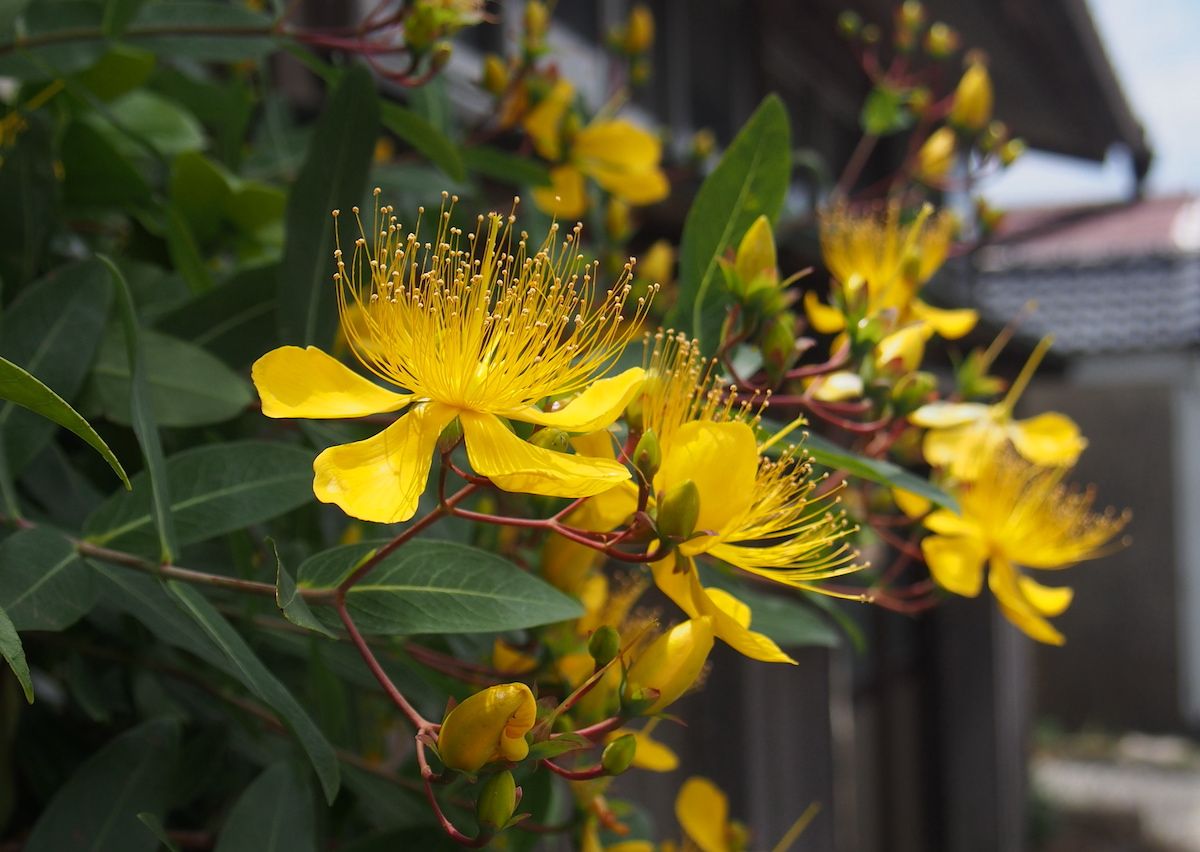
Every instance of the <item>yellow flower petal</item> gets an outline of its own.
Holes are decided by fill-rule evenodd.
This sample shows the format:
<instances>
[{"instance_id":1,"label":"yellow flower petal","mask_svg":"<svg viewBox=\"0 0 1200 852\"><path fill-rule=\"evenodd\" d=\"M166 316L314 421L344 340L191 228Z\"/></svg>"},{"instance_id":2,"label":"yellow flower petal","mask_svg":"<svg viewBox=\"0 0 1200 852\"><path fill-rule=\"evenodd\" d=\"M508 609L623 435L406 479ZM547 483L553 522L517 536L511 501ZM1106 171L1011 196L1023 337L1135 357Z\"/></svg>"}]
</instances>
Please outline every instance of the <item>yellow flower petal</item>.
<instances>
[{"instance_id":1,"label":"yellow flower petal","mask_svg":"<svg viewBox=\"0 0 1200 852\"><path fill-rule=\"evenodd\" d=\"M1069 587L1052 587L1043 585L1021 573L1018 577L1018 586L1022 594L1032 607L1044 616L1053 617L1062 614L1070 605L1073 599L1073 589Z\"/></svg>"},{"instance_id":2,"label":"yellow flower petal","mask_svg":"<svg viewBox=\"0 0 1200 852\"><path fill-rule=\"evenodd\" d=\"M935 533L947 536L967 536L980 537L978 525L972 520L946 509L938 509L925 517L923 522L926 528Z\"/></svg>"},{"instance_id":3,"label":"yellow flower petal","mask_svg":"<svg viewBox=\"0 0 1200 852\"><path fill-rule=\"evenodd\" d=\"M923 428L944 429L973 422L986 416L990 407L981 403L970 403L938 401L923 405L909 415L910 422Z\"/></svg>"},{"instance_id":4,"label":"yellow flower petal","mask_svg":"<svg viewBox=\"0 0 1200 852\"><path fill-rule=\"evenodd\" d=\"M617 462L555 452L525 442L508 430L494 415L463 410L460 414L469 461L476 472L491 479L495 485L507 491L566 497L594 496L631 477L628 470Z\"/></svg>"},{"instance_id":5,"label":"yellow flower petal","mask_svg":"<svg viewBox=\"0 0 1200 852\"><path fill-rule=\"evenodd\" d=\"M948 309L938 308L919 300L912 300L911 309L916 317L930 325L939 336L952 340L961 338L973 330L978 321L978 312L972 309Z\"/></svg>"},{"instance_id":6,"label":"yellow flower petal","mask_svg":"<svg viewBox=\"0 0 1200 852\"><path fill-rule=\"evenodd\" d=\"M1029 602L1019 584L1017 570L1006 560L993 558L988 576L989 586L1006 618L1030 637L1045 644L1060 645L1065 644L1065 637L1046 620Z\"/></svg>"},{"instance_id":7,"label":"yellow flower petal","mask_svg":"<svg viewBox=\"0 0 1200 852\"><path fill-rule=\"evenodd\" d=\"M665 199L670 194L670 185L665 173L659 167L642 171L626 171L610 167L598 167L594 165L585 170L600 186L613 195L635 206L649 205Z\"/></svg>"},{"instance_id":8,"label":"yellow flower petal","mask_svg":"<svg viewBox=\"0 0 1200 852\"><path fill-rule=\"evenodd\" d=\"M974 538L965 536L953 538L934 535L922 540L921 547L931 574L937 583L950 592L967 597L976 597L982 588L983 574L983 563L986 557L986 550L981 542Z\"/></svg>"},{"instance_id":9,"label":"yellow flower petal","mask_svg":"<svg viewBox=\"0 0 1200 852\"><path fill-rule=\"evenodd\" d=\"M507 417L571 432L589 433L608 426L617 419L641 386L644 378L644 369L635 366L614 377L594 381L579 395L557 410L548 412L532 407L500 413Z\"/></svg>"},{"instance_id":10,"label":"yellow flower petal","mask_svg":"<svg viewBox=\"0 0 1200 852\"><path fill-rule=\"evenodd\" d=\"M845 329L845 319L841 311L822 302L814 291L807 291L804 296L804 308L810 324L815 331L824 334L833 334Z\"/></svg>"},{"instance_id":11,"label":"yellow flower petal","mask_svg":"<svg viewBox=\"0 0 1200 852\"><path fill-rule=\"evenodd\" d=\"M608 121L597 121L580 130L573 142L572 155L585 171L591 173L591 167L598 165L602 168L616 168L623 171L646 171L657 167L661 159L661 143L656 135L622 118Z\"/></svg>"},{"instance_id":12,"label":"yellow flower petal","mask_svg":"<svg viewBox=\"0 0 1200 852\"><path fill-rule=\"evenodd\" d=\"M922 517L928 513L932 507L932 501L914 492L899 488L893 488L891 493L897 506L905 516L914 519Z\"/></svg>"},{"instance_id":13,"label":"yellow flower petal","mask_svg":"<svg viewBox=\"0 0 1200 852\"><path fill-rule=\"evenodd\" d=\"M396 393L376 385L316 347L284 346L271 351L259 358L252 367L252 378L262 400L263 415L275 418L348 418L399 410L410 402L412 395Z\"/></svg>"},{"instance_id":14,"label":"yellow flower petal","mask_svg":"<svg viewBox=\"0 0 1200 852\"><path fill-rule=\"evenodd\" d=\"M567 219L574 219L582 215L587 209L587 199L584 174L572 165L563 165L550 170L551 183L549 187L534 187L532 194L536 206L547 214Z\"/></svg>"},{"instance_id":15,"label":"yellow flower petal","mask_svg":"<svg viewBox=\"0 0 1200 852\"><path fill-rule=\"evenodd\" d=\"M537 667L537 658L523 652L498 637L494 640L492 658L492 666L500 673L514 676L524 674L531 671Z\"/></svg>"},{"instance_id":16,"label":"yellow flower petal","mask_svg":"<svg viewBox=\"0 0 1200 852\"><path fill-rule=\"evenodd\" d=\"M675 752L668 746L652 737L646 730L638 731L622 728L612 732L606 739L611 741L627 734L632 734L637 744L634 760L632 766L636 768L657 772L671 772L678 768L679 759ZM606 849L611 852L611 846ZM651 720L651 724L658 720Z\"/></svg>"},{"instance_id":17,"label":"yellow flower petal","mask_svg":"<svg viewBox=\"0 0 1200 852\"><path fill-rule=\"evenodd\" d=\"M410 519L417 509L418 501L425 488L437 439L443 428L455 418L455 410L437 403L417 406L377 435L362 441L330 447L317 456L314 462L314 494L323 502L336 504L350 516L378 523L396 523Z\"/></svg>"},{"instance_id":18,"label":"yellow flower petal","mask_svg":"<svg viewBox=\"0 0 1200 852\"><path fill-rule=\"evenodd\" d=\"M925 343L932 335L933 329L922 321L903 328L884 337L876 346L876 365L882 369L897 363L904 372L911 372L919 367L923 358Z\"/></svg>"},{"instance_id":19,"label":"yellow flower petal","mask_svg":"<svg viewBox=\"0 0 1200 852\"><path fill-rule=\"evenodd\" d=\"M625 481L588 500L569 516L568 523L581 529L600 532L610 531L621 525L637 510L638 489L631 481Z\"/></svg>"},{"instance_id":20,"label":"yellow flower petal","mask_svg":"<svg viewBox=\"0 0 1200 852\"><path fill-rule=\"evenodd\" d=\"M574 90L570 82L564 79L559 79L550 91L527 115L523 124L539 155L551 161L560 160L562 153L562 123L566 110L574 95Z\"/></svg>"},{"instance_id":21,"label":"yellow flower petal","mask_svg":"<svg viewBox=\"0 0 1200 852\"><path fill-rule=\"evenodd\" d=\"M695 530L719 532L749 508L753 497L753 489L758 463L757 442L752 429L746 423L732 422L691 421L680 427L673 435L654 483L656 493L662 495L689 479L694 483L700 495L700 508ZM680 550L688 556L702 552L714 542L713 536L703 536L681 544Z\"/></svg>"},{"instance_id":22,"label":"yellow flower petal","mask_svg":"<svg viewBox=\"0 0 1200 852\"><path fill-rule=\"evenodd\" d=\"M974 424L967 424L962 426L940 429L934 429L927 432L922 442L922 451L926 461L933 467L950 468L957 459L964 457L963 450L974 443L971 433Z\"/></svg>"},{"instance_id":23,"label":"yellow flower petal","mask_svg":"<svg viewBox=\"0 0 1200 852\"><path fill-rule=\"evenodd\" d=\"M701 777L691 777L682 786L675 801L675 813L680 826L689 839L704 852L728 852L729 847L727 839L729 810L727 798L713 782Z\"/></svg>"},{"instance_id":24,"label":"yellow flower petal","mask_svg":"<svg viewBox=\"0 0 1200 852\"><path fill-rule=\"evenodd\" d=\"M1008 434L1017 452L1029 461L1042 466L1068 466L1074 464L1087 444L1077 425L1071 418L1056 412L1047 412L1028 419L1010 423Z\"/></svg>"},{"instance_id":25,"label":"yellow flower petal","mask_svg":"<svg viewBox=\"0 0 1200 852\"><path fill-rule=\"evenodd\" d=\"M863 394L864 386L861 376L849 371L838 371L815 378L812 383L812 396L818 400L826 402L836 402L860 398Z\"/></svg>"}]
</instances>

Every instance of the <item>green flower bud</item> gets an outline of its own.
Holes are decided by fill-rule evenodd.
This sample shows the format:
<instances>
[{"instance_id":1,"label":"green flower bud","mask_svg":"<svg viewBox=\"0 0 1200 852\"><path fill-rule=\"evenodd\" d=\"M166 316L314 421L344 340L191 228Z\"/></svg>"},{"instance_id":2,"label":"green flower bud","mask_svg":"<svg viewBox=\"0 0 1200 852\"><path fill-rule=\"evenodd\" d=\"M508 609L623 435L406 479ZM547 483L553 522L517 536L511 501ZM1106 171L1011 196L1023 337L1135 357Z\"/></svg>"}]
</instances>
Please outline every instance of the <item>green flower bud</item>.
<instances>
[{"instance_id":1,"label":"green flower bud","mask_svg":"<svg viewBox=\"0 0 1200 852\"><path fill-rule=\"evenodd\" d=\"M1025 153L1027 147L1025 141L1019 138L1015 138L1007 141L1000 149L1000 159L1002 164L1006 167L1011 165Z\"/></svg>"},{"instance_id":2,"label":"green flower bud","mask_svg":"<svg viewBox=\"0 0 1200 852\"><path fill-rule=\"evenodd\" d=\"M610 625L601 625L591 636L588 647L589 652L598 666L604 666L616 657L620 650L620 636L618 631Z\"/></svg>"},{"instance_id":3,"label":"green flower bud","mask_svg":"<svg viewBox=\"0 0 1200 852\"><path fill-rule=\"evenodd\" d=\"M657 437L652 429L647 429L640 438L633 452L633 462L635 466L647 482L652 481L661 464L662 458L661 448Z\"/></svg>"},{"instance_id":4,"label":"green flower bud","mask_svg":"<svg viewBox=\"0 0 1200 852\"><path fill-rule=\"evenodd\" d=\"M557 452L567 452L570 447L568 434L560 429L552 427L545 427L533 433L528 442L542 448Z\"/></svg>"},{"instance_id":5,"label":"green flower bud","mask_svg":"<svg viewBox=\"0 0 1200 852\"><path fill-rule=\"evenodd\" d=\"M778 385L782 380L783 375L793 364L797 356L795 333L796 317L790 313L785 312L777 315L768 322L761 336L760 349L762 353L765 367L772 385Z\"/></svg>"},{"instance_id":6,"label":"green flower bud","mask_svg":"<svg viewBox=\"0 0 1200 852\"><path fill-rule=\"evenodd\" d=\"M659 532L665 537L677 540L687 539L694 532L700 509L700 496L698 488L692 480L687 479L668 490L660 500L657 519Z\"/></svg>"},{"instance_id":7,"label":"green flower bud","mask_svg":"<svg viewBox=\"0 0 1200 852\"><path fill-rule=\"evenodd\" d=\"M935 23L930 27L925 40L925 50L932 58L943 59L959 48L959 38L957 33L953 28L940 21Z\"/></svg>"},{"instance_id":8,"label":"green flower bud","mask_svg":"<svg viewBox=\"0 0 1200 852\"><path fill-rule=\"evenodd\" d=\"M862 19L858 14L849 10L845 10L839 16L837 22L838 31L845 37L850 38L857 36L862 27Z\"/></svg>"},{"instance_id":9,"label":"green flower bud","mask_svg":"<svg viewBox=\"0 0 1200 852\"><path fill-rule=\"evenodd\" d=\"M510 771L505 770L491 776L483 785L476 802L476 814L480 828L486 831L494 832L503 828L512 817L517 803L517 790L514 778Z\"/></svg>"},{"instance_id":10,"label":"green flower bud","mask_svg":"<svg viewBox=\"0 0 1200 852\"><path fill-rule=\"evenodd\" d=\"M628 769L635 758L637 746L636 738L631 734L624 734L606 745L601 755L601 765L609 775L620 775Z\"/></svg>"},{"instance_id":11,"label":"green flower bud","mask_svg":"<svg viewBox=\"0 0 1200 852\"><path fill-rule=\"evenodd\" d=\"M453 49L451 44L445 41L441 41L434 45L432 51L430 59L430 69L433 71L438 71L444 68L448 63L451 57Z\"/></svg>"}]
</instances>

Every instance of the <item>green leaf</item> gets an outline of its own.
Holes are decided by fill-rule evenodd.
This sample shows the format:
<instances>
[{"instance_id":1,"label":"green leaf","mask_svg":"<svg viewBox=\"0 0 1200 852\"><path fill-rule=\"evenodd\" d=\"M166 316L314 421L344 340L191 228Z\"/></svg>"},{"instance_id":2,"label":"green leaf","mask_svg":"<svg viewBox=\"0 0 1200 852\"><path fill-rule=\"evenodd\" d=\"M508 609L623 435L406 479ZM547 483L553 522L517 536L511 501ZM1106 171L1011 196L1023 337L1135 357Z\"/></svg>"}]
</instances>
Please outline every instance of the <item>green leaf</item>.
<instances>
[{"instance_id":1,"label":"green leaf","mask_svg":"<svg viewBox=\"0 0 1200 852\"><path fill-rule=\"evenodd\" d=\"M150 329L140 331L148 369L145 378L151 411L159 425L169 427L185 427L224 422L244 412L253 399L248 383L217 358L197 346ZM103 340L93 372L93 385L105 416L117 424L130 423L131 379L127 349L113 329Z\"/></svg>"},{"instance_id":2,"label":"green leaf","mask_svg":"<svg viewBox=\"0 0 1200 852\"><path fill-rule=\"evenodd\" d=\"M124 40L168 57L221 62L232 62L261 58L275 49L278 43L272 31L274 24L270 18L243 6L222 2L191 2L187 0L172 0L172 2L156 2L145 5L126 29Z\"/></svg>"},{"instance_id":3,"label":"green leaf","mask_svg":"<svg viewBox=\"0 0 1200 852\"><path fill-rule=\"evenodd\" d=\"M61 156L64 173L64 197L66 201L79 204L118 207L143 203L150 198L151 190L141 172L112 143L108 138L88 122L76 120L67 127L61 146Z\"/></svg>"},{"instance_id":4,"label":"green leaf","mask_svg":"<svg viewBox=\"0 0 1200 852\"><path fill-rule=\"evenodd\" d=\"M804 445L816 463L832 469L845 471L851 475L891 487L901 488L923 496L936 504L958 513L959 507L954 497L927 480L914 474L887 460L867 458L837 445L820 435L809 433Z\"/></svg>"},{"instance_id":5,"label":"green leaf","mask_svg":"<svg viewBox=\"0 0 1200 852\"><path fill-rule=\"evenodd\" d=\"M393 781L351 766L344 766L343 775L346 786L358 800L358 810L369 824L381 829L401 829L430 824L432 815L424 798L419 794L400 786ZM406 848L397 846L392 849Z\"/></svg>"},{"instance_id":6,"label":"green leaf","mask_svg":"<svg viewBox=\"0 0 1200 852\"><path fill-rule=\"evenodd\" d=\"M465 170L462 157L455 143L419 114L395 103L384 101L380 106L382 124L441 169L447 176L456 181L465 179Z\"/></svg>"},{"instance_id":7,"label":"green leaf","mask_svg":"<svg viewBox=\"0 0 1200 852\"><path fill-rule=\"evenodd\" d=\"M136 89L114 100L108 105L108 116L116 127L105 124L100 128L126 156L132 158L141 154L144 150L128 137L133 136L147 143L165 157L171 157L185 152L201 150L205 144L204 132L197 120L187 111L170 99L143 89Z\"/></svg>"},{"instance_id":8,"label":"green leaf","mask_svg":"<svg viewBox=\"0 0 1200 852\"><path fill-rule=\"evenodd\" d=\"M56 154L50 122L35 114L26 119L27 127L5 151L0 164L0 197L6 200L0 207L0 274L7 288L15 289L26 284L42 266L42 260L56 224L60 191L59 180L55 173Z\"/></svg>"},{"instance_id":9,"label":"green leaf","mask_svg":"<svg viewBox=\"0 0 1200 852\"><path fill-rule=\"evenodd\" d=\"M162 208L166 224L166 238L169 254L174 267L184 279L192 292L199 293L212 289L212 279L201 255L198 244L189 224L174 204L169 203Z\"/></svg>"},{"instance_id":10,"label":"green leaf","mask_svg":"<svg viewBox=\"0 0 1200 852\"><path fill-rule=\"evenodd\" d=\"M148 812L137 813L137 817L158 841L163 846L170 852L182 852L177 844L172 841L161 821L160 817Z\"/></svg>"},{"instance_id":11,"label":"green leaf","mask_svg":"<svg viewBox=\"0 0 1200 852\"><path fill-rule=\"evenodd\" d=\"M121 271L106 256L98 257L108 268L117 292L126 345L126 363L129 367L128 406L129 418L143 454L145 469L140 477L144 485L149 484L148 495L144 490L137 498L146 494L149 507L148 516L157 532L160 559L169 563L179 551L173 519L162 447L149 393L146 363L146 351L141 339L132 293ZM133 497L133 493L120 496Z\"/></svg>"},{"instance_id":12,"label":"green leaf","mask_svg":"<svg viewBox=\"0 0 1200 852\"><path fill-rule=\"evenodd\" d=\"M146 812L161 819L168 805L169 781L178 751L179 725L172 719L155 719L130 730L112 740L88 759L56 794L42 813L23 849L27 852L154 852L159 843L145 828L138 815Z\"/></svg>"},{"instance_id":13,"label":"green leaf","mask_svg":"<svg viewBox=\"0 0 1200 852\"><path fill-rule=\"evenodd\" d=\"M746 604L751 610L751 629L764 633L783 647L837 647L840 643L840 635L820 613L803 601L787 597L789 593L794 596L800 593L780 587L780 593L776 594L765 592L738 581L723 572L702 566L701 574L705 587L715 586L728 592Z\"/></svg>"},{"instance_id":14,"label":"green leaf","mask_svg":"<svg viewBox=\"0 0 1200 852\"><path fill-rule=\"evenodd\" d=\"M7 613L18 630L60 631L69 627L91 610L99 596L94 574L78 556L74 546L67 538L49 529L38 527L19 531L0 543L0 605Z\"/></svg>"},{"instance_id":15,"label":"green leaf","mask_svg":"<svg viewBox=\"0 0 1200 852\"><path fill-rule=\"evenodd\" d=\"M217 839L215 852L316 852L316 829L308 786L292 767L285 763L278 763L271 766L246 788L231 810Z\"/></svg>"},{"instance_id":16,"label":"green leaf","mask_svg":"<svg viewBox=\"0 0 1200 852\"><path fill-rule=\"evenodd\" d=\"M728 248L735 247L751 224L762 214L774 223L780 211L789 186L791 163L790 127L786 110L777 95L770 95L765 99L733 141L712 173L704 180L686 217L680 248L680 290L678 302L666 321L700 339L704 351L715 352L725 311L718 260Z\"/></svg>"},{"instance_id":17,"label":"green leaf","mask_svg":"<svg viewBox=\"0 0 1200 852\"><path fill-rule=\"evenodd\" d=\"M34 700L34 693L29 670L23 647L15 627L4 609L0 608L0 655L5 659L21 686L28 703L32 704Z\"/></svg>"},{"instance_id":18,"label":"green leaf","mask_svg":"<svg viewBox=\"0 0 1200 852\"><path fill-rule=\"evenodd\" d=\"M106 0L102 22L105 35L111 38L120 36L147 0Z\"/></svg>"},{"instance_id":19,"label":"green leaf","mask_svg":"<svg viewBox=\"0 0 1200 852\"><path fill-rule=\"evenodd\" d=\"M6 33L13 25L16 20L24 11L26 7L30 4L31 0L0 0L0 33Z\"/></svg>"},{"instance_id":20,"label":"green leaf","mask_svg":"<svg viewBox=\"0 0 1200 852\"><path fill-rule=\"evenodd\" d=\"M234 193L232 177L219 165L198 152L185 152L176 157L172 164L169 186L170 204L183 218L198 241L204 243L214 238L218 233L224 217L224 212Z\"/></svg>"},{"instance_id":21,"label":"green leaf","mask_svg":"<svg viewBox=\"0 0 1200 852\"><path fill-rule=\"evenodd\" d=\"M177 454L166 461L165 471L172 499L170 509L180 545L184 546L205 540L270 519L312 501L312 453L279 443L249 441L196 447ZM144 472L133 477L133 492L114 494L89 517L84 527L84 534L94 543L143 554L152 549L154 537L151 507Z\"/></svg>"},{"instance_id":22,"label":"green leaf","mask_svg":"<svg viewBox=\"0 0 1200 852\"><path fill-rule=\"evenodd\" d=\"M913 124L913 114L905 107L905 93L883 86L876 86L869 94L864 103L860 117L860 125L866 135L883 136L891 135L906 129Z\"/></svg>"},{"instance_id":23,"label":"green leaf","mask_svg":"<svg viewBox=\"0 0 1200 852\"><path fill-rule=\"evenodd\" d=\"M402 635L433 633L471 633L501 631L551 623L578 617L582 612L579 602L495 554L450 541L415 540L388 556L364 579L351 588L347 596L348 608L363 634ZM380 544L362 543L338 547L311 557L302 564L298 572L300 585L307 588L334 588Z\"/></svg>"},{"instance_id":24,"label":"green leaf","mask_svg":"<svg viewBox=\"0 0 1200 852\"><path fill-rule=\"evenodd\" d=\"M0 357L0 399L8 400L46 418L76 434L97 451L128 486L128 479L121 465L107 445L87 422L65 401L24 369Z\"/></svg>"},{"instance_id":25,"label":"green leaf","mask_svg":"<svg viewBox=\"0 0 1200 852\"><path fill-rule=\"evenodd\" d=\"M335 634L325 626L313 613L305 599L300 593L295 581L282 562L274 541L269 541L277 564L276 593L276 603L286 619L296 625L322 634L330 638L337 638Z\"/></svg>"},{"instance_id":26,"label":"green leaf","mask_svg":"<svg viewBox=\"0 0 1200 852\"><path fill-rule=\"evenodd\" d=\"M62 267L25 289L0 319L0 356L21 365L65 399L73 398L81 389L97 350L111 302L112 287L107 269L97 261L91 260ZM11 468L16 475L44 448L54 434L54 425L46 419L11 402L4 402L0 407L0 427Z\"/></svg>"},{"instance_id":27,"label":"green leaf","mask_svg":"<svg viewBox=\"0 0 1200 852\"><path fill-rule=\"evenodd\" d=\"M278 344L277 331L273 318L277 296L278 264L269 264L241 270L228 280L205 293L199 294L162 316L156 324L161 330L173 336L184 339L220 357L231 366L244 367Z\"/></svg>"},{"instance_id":28,"label":"green leaf","mask_svg":"<svg viewBox=\"0 0 1200 852\"><path fill-rule=\"evenodd\" d=\"M550 184L550 175L548 167L539 161L486 146L465 148L462 152L463 160L468 169L511 186L519 187L530 186L545 186Z\"/></svg>"},{"instance_id":29,"label":"green leaf","mask_svg":"<svg viewBox=\"0 0 1200 852\"><path fill-rule=\"evenodd\" d=\"M115 45L93 65L75 76L76 81L102 102L110 101L135 89L145 83L154 70L156 62L154 55L146 51L122 45Z\"/></svg>"},{"instance_id":30,"label":"green leaf","mask_svg":"<svg viewBox=\"0 0 1200 852\"><path fill-rule=\"evenodd\" d=\"M348 210L364 196L369 169L379 129L379 105L373 77L365 68L356 65L348 70L327 97L327 106L317 123L304 163L289 196L285 229L286 243L280 272L278 314L281 341L288 343L326 346L332 342L337 322L335 295L330 281L333 268L334 226L329 213L336 208Z\"/></svg>"},{"instance_id":31,"label":"green leaf","mask_svg":"<svg viewBox=\"0 0 1200 852\"><path fill-rule=\"evenodd\" d=\"M300 742L319 778L328 803L332 803L339 788L339 765L333 748L295 698L253 652L243 638L196 588L170 581L167 585L182 610L190 615L225 656L242 683L256 696L275 710Z\"/></svg>"},{"instance_id":32,"label":"green leaf","mask_svg":"<svg viewBox=\"0 0 1200 852\"><path fill-rule=\"evenodd\" d=\"M79 71L91 65L104 52L106 45L101 28L102 10L98 4L76 0L61 2L38 1L27 4L24 16L23 39L21 44L16 43L11 32L0 34L0 76L42 80Z\"/></svg>"}]
</instances>

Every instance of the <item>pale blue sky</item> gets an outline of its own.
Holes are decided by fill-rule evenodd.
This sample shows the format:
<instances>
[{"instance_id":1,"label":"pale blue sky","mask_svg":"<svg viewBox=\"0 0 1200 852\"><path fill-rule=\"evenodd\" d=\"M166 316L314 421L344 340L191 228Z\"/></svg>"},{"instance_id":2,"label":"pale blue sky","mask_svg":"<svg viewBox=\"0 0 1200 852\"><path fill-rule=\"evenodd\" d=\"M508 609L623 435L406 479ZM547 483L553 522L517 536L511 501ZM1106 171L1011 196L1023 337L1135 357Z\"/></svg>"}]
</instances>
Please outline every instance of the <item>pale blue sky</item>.
<instances>
[{"instance_id":1,"label":"pale blue sky","mask_svg":"<svg viewBox=\"0 0 1200 852\"><path fill-rule=\"evenodd\" d=\"M1188 191L1200 194L1200 0L1087 0L1129 102L1146 129L1156 156L1148 181L1151 194L1158 195ZM1104 165L1032 152L987 186L984 193L1000 206L1012 208L1025 205L1115 199L1126 196L1131 185L1129 165L1122 152L1112 151Z\"/></svg>"}]
</instances>

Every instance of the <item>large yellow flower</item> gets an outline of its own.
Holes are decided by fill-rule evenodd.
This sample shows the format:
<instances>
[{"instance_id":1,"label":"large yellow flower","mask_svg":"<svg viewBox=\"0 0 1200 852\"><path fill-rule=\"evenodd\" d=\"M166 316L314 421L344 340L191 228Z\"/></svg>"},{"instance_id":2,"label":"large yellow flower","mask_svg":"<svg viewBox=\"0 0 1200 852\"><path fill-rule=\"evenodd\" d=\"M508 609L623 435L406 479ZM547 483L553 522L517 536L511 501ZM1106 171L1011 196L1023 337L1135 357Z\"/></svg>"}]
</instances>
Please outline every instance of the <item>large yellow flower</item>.
<instances>
[{"instance_id":1,"label":"large yellow flower","mask_svg":"<svg viewBox=\"0 0 1200 852\"><path fill-rule=\"evenodd\" d=\"M958 223L949 211L934 212L928 204L906 225L902 220L902 207L894 200L881 210L857 212L842 203L820 214L820 238L824 262L835 280L833 305L826 305L810 290L805 296L805 307L811 324L818 332L832 334L845 330L848 314L872 318L889 315L892 329L916 323L925 324L942 337L956 340L971 331L977 320L977 312L967 309L938 309L917 298L920 289L944 263Z\"/></svg>"},{"instance_id":2,"label":"large yellow flower","mask_svg":"<svg viewBox=\"0 0 1200 852\"><path fill-rule=\"evenodd\" d=\"M610 368L643 317L647 302L639 298L634 318L623 317L630 268L612 288L597 295L596 267L582 265L577 229L560 241L556 225L539 248L513 235L514 216L479 216L474 233L465 234L450 224L451 212L442 210L434 243L421 243L416 233L405 233L388 206L377 208L373 237L357 239L348 267L338 246L335 280L345 336L358 361L391 388L371 382L315 347L282 346L255 362L252 375L268 417L348 418L409 409L391 425L370 439L325 449L314 461L316 496L363 520L390 524L411 518L426 484L438 437L456 418L460 422L471 467L504 490L576 498L601 493L630 476L619 462L550 451L520 440L501 417L576 432L591 432L613 423L637 390L644 372L637 367L610 378L594 380ZM543 399L579 393L563 406L546 412L538 405Z\"/></svg>"},{"instance_id":3,"label":"large yellow flower","mask_svg":"<svg viewBox=\"0 0 1200 852\"><path fill-rule=\"evenodd\" d=\"M1093 492L1072 490L1062 483L1070 467L1048 468L1030 464L1001 444L983 457L974 482L959 484L955 491L962 510L961 516L941 508L925 517L925 526L935 534L922 540L922 550L933 578L948 591L973 598L982 588L985 562L988 566L988 584L1007 618L1032 638L1049 644L1062 644L1065 638L1046 619L1064 612L1074 595L1069 587L1046 587L1020 571L1020 567L1046 570L1057 569L1110 552L1110 543L1129 521L1128 513L1092 513Z\"/></svg>"},{"instance_id":4,"label":"large yellow flower","mask_svg":"<svg viewBox=\"0 0 1200 852\"><path fill-rule=\"evenodd\" d=\"M612 195L631 205L646 205L662 200L669 192L669 183L660 166L662 152L661 143L655 135L623 119L599 119L571 133L566 118L575 91L568 81L560 79L525 119L524 126L539 154L552 162L563 161L550 170L551 186L534 190L533 197L538 207L551 214L571 219L582 215L587 207L586 178L590 178Z\"/></svg>"}]
</instances>

